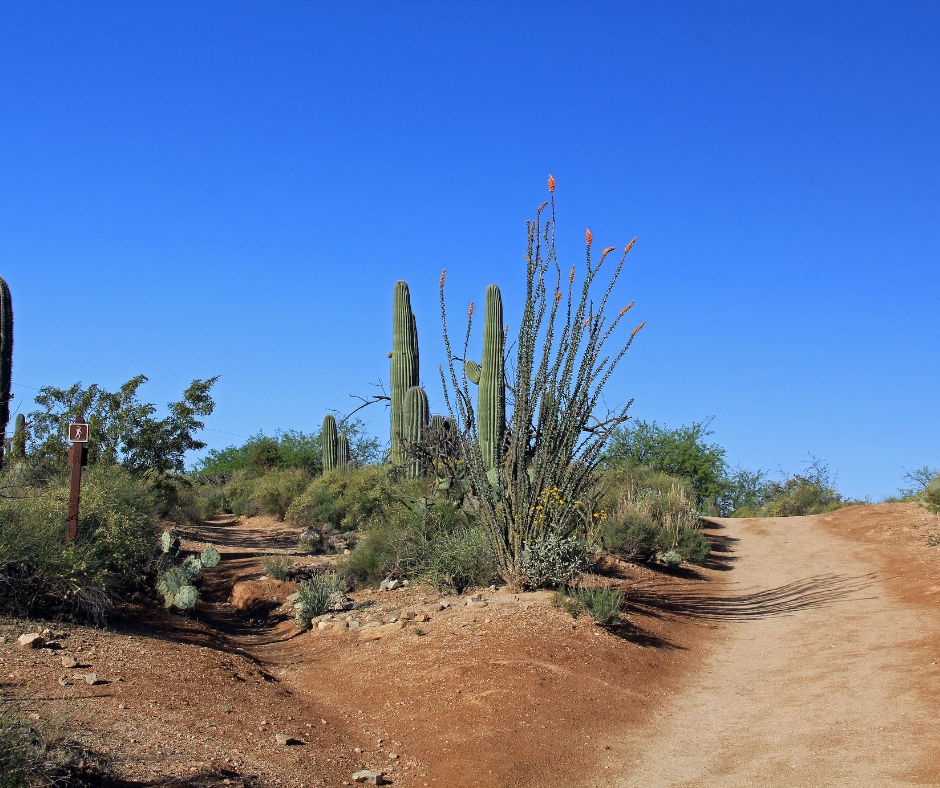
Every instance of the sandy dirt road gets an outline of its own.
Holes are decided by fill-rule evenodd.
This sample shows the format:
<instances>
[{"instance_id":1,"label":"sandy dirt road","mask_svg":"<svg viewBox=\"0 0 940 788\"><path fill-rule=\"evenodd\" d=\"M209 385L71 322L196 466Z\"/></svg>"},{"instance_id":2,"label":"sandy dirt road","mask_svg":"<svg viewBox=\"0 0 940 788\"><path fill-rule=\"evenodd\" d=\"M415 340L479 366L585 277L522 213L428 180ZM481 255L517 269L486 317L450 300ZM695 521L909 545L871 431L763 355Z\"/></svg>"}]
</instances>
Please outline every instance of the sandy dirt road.
<instances>
[{"instance_id":1,"label":"sandy dirt road","mask_svg":"<svg viewBox=\"0 0 940 788\"><path fill-rule=\"evenodd\" d=\"M724 630L682 690L665 705L649 729L631 731L611 749L603 770L586 784L629 788L723 788L813 786L940 786L940 580L936 555L921 559L890 538L903 525L896 519L898 510L875 506L841 510L831 515L780 519L714 520L712 534L726 544L733 568L712 596L691 595L670 600L674 613L717 622Z\"/></svg>"}]
</instances>

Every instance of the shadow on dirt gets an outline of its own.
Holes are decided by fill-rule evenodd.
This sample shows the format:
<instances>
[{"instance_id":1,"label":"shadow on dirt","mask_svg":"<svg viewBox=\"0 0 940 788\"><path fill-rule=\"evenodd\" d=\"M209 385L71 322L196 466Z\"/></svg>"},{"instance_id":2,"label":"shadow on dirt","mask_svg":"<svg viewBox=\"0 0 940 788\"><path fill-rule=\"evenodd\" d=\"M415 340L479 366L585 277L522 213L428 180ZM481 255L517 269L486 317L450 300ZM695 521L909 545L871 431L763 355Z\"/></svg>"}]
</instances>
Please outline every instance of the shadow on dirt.
<instances>
[{"instance_id":1,"label":"shadow on dirt","mask_svg":"<svg viewBox=\"0 0 940 788\"><path fill-rule=\"evenodd\" d=\"M290 530L285 526L285 530L276 530L261 528L235 528L239 521L238 517L227 520L213 519L194 529L178 528L173 530L181 539L204 543L210 543L224 547L237 547L247 551L297 550L297 530Z\"/></svg>"},{"instance_id":2,"label":"shadow on dirt","mask_svg":"<svg viewBox=\"0 0 940 788\"><path fill-rule=\"evenodd\" d=\"M625 605L625 611L655 616L667 615L705 620L724 621L745 620L791 614L800 610L830 605L842 601L874 584L878 578L873 573L857 577L847 577L839 575L819 575L772 589L727 596L712 596L678 592L671 587L647 588L631 592Z\"/></svg>"}]
</instances>

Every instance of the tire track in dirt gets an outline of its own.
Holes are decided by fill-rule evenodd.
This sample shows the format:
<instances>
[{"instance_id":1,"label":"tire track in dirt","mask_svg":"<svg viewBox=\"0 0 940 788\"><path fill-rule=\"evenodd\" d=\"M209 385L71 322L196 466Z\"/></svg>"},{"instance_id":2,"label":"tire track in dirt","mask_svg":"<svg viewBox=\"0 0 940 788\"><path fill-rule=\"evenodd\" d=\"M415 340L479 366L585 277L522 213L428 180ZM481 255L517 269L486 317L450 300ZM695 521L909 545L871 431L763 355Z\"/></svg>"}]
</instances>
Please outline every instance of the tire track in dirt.
<instances>
[{"instance_id":1,"label":"tire track in dirt","mask_svg":"<svg viewBox=\"0 0 940 788\"><path fill-rule=\"evenodd\" d=\"M898 548L839 536L838 524L860 516L844 509L835 516L713 520L717 535L732 546L737 560L720 593L711 596L646 593L633 599L638 608L658 609L662 615L718 621L725 634L706 654L684 690L662 708L651 729L627 731L587 785L615 785L619 788L725 788L835 786L839 788L940 785L940 668L940 606L926 588L933 581L923 572L902 573Z\"/></svg>"}]
</instances>

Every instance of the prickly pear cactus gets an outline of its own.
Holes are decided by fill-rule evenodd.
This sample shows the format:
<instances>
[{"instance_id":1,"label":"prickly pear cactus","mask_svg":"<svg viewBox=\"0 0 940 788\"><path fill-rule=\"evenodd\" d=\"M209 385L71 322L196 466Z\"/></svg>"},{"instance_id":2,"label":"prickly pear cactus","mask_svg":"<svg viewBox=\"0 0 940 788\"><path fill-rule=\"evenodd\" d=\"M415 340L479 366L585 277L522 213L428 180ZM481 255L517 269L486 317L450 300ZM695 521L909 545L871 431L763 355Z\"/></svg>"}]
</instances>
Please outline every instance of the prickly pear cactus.
<instances>
[{"instance_id":1,"label":"prickly pear cactus","mask_svg":"<svg viewBox=\"0 0 940 788\"><path fill-rule=\"evenodd\" d=\"M173 604L180 609L190 609L194 607L198 598L198 589L191 585L184 585L176 592Z\"/></svg>"},{"instance_id":2,"label":"prickly pear cactus","mask_svg":"<svg viewBox=\"0 0 940 788\"><path fill-rule=\"evenodd\" d=\"M194 555L191 555L186 557L180 567L187 576L190 582L195 579L203 569L203 564L200 558Z\"/></svg>"},{"instance_id":3,"label":"prickly pear cactus","mask_svg":"<svg viewBox=\"0 0 940 788\"><path fill-rule=\"evenodd\" d=\"M209 547L201 552L200 558L204 567L207 568L213 568L218 566L221 557L218 551L215 548Z\"/></svg>"}]
</instances>

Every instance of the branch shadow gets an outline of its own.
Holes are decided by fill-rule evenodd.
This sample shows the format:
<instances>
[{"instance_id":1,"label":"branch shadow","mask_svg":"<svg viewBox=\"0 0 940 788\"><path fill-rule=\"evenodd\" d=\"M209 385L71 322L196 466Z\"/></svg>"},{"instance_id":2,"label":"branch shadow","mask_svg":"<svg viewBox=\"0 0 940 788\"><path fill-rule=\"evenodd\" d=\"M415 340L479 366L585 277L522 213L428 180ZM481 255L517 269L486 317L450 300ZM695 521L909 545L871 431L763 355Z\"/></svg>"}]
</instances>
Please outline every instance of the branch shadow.
<instances>
[{"instance_id":1,"label":"branch shadow","mask_svg":"<svg viewBox=\"0 0 940 788\"><path fill-rule=\"evenodd\" d=\"M798 611L826 606L843 601L878 582L875 573L857 577L849 577L841 575L819 575L774 588L733 595L703 595L692 592L679 592L667 587L653 587L632 591L625 605L626 610L656 617L668 616L713 621L743 621L792 614Z\"/></svg>"}]
</instances>

